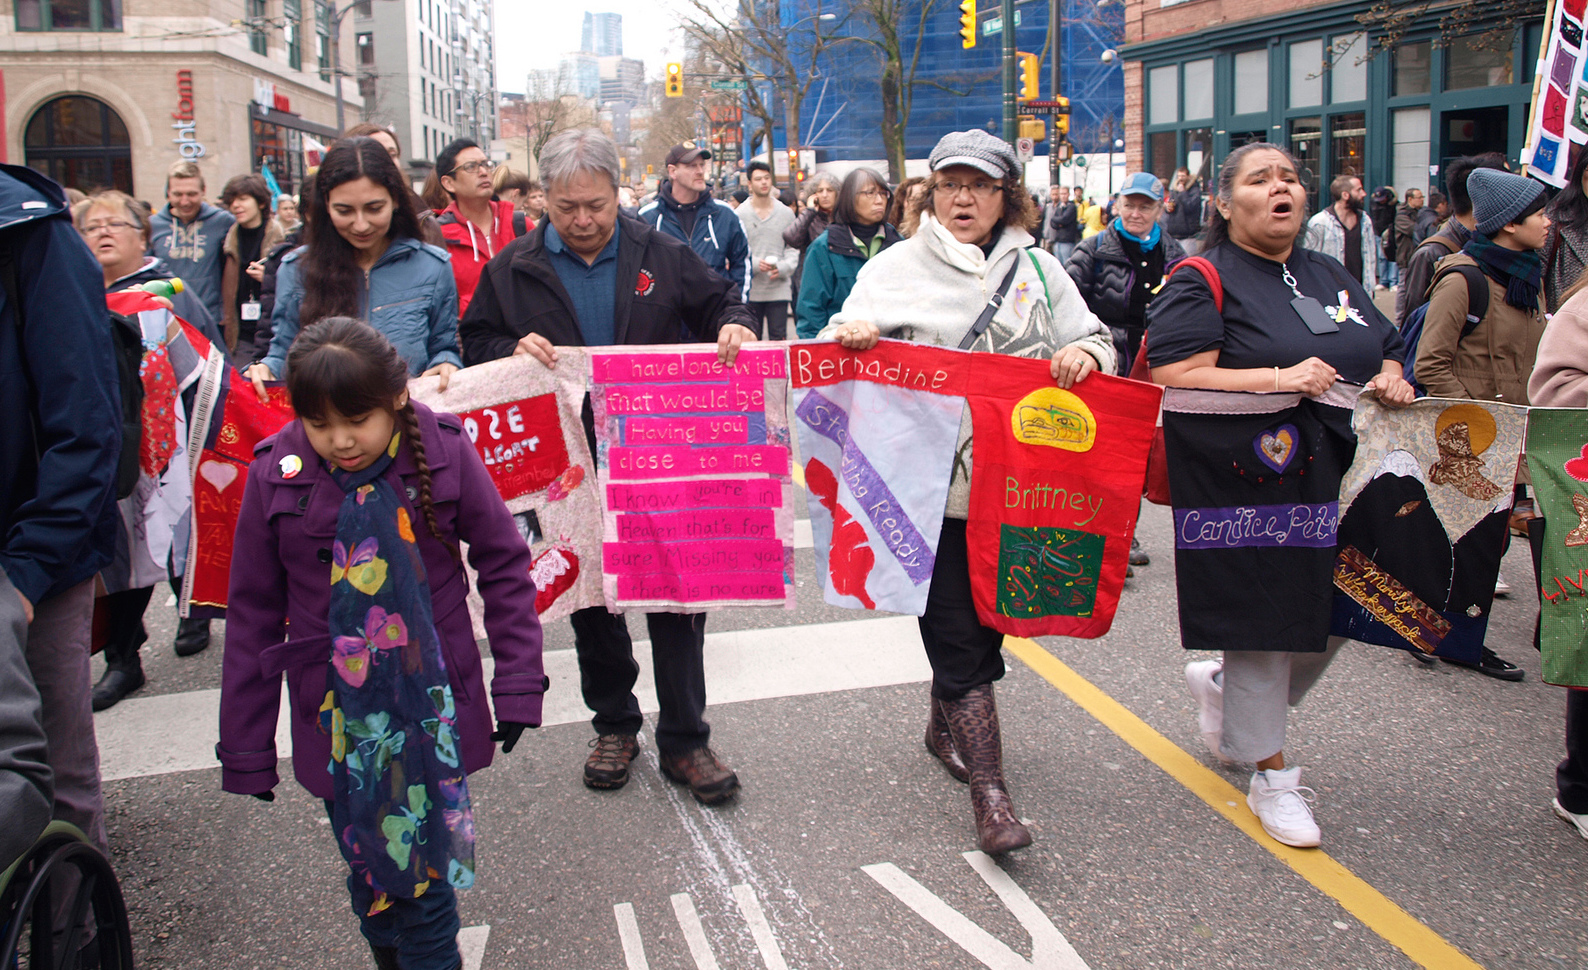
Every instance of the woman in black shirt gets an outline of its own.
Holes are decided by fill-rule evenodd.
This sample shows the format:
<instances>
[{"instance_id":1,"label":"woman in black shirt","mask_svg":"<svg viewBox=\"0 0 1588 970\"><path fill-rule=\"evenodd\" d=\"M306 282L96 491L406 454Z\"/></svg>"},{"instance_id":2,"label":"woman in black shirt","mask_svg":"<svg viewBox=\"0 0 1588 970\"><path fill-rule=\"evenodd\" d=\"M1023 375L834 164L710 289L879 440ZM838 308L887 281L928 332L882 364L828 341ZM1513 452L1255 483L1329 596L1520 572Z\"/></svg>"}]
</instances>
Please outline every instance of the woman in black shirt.
<instances>
[{"instance_id":1,"label":"woman in black shirt","mask_svg":"<svg viewBox=\"0 0 1588 970\"><path fill-rule=\"evenodd\" d=\"M1295 160L1280 147L1262 142L1237 149L1224 161L1202 254L1217 272L1222 289L1222 313L1204 274L1188 268L1173 274L1148 311L1147 352L1154 382L1171 387L1295 394L1316 400L1318 420L1325 426L1314 457L1323 458L1299 471L1274 458L1310 447L1290 424L1260 434L1257 439L1277 443L1267 467L1290 470L1292 483L1303 476L1318 503L1338 494L1339 482L1355 448L1350 426L1352 397L1336 381L1364 385L1388 404L1409 404L1415 395L1401 373L1401 338L1363 290L1337 263L1295 244L1306 220L1306 197ZM1226 602L1180 600L1182 638L1190 649L1224 649L1223 659L1188 663L1187 680L1200 705L1202 733L1214 753L1227 760L1256 762L1248 803L1270 835L1290 845L1317 846L1320 838L1297 767L1286 770L1283 749L1287 704L1294 706L1323 672L1344 639L1317 637L1317 616L1295 614L1324 608L1322 629L1326 630L1332 542L1325 549L1256 548L1213 550L1177 530L1178 571L1185 578L1216 561L1225 585L1237 588ZM1309 586L1287 601L1256 602L1292 577ZM1208 473L1232 475L1245 470L1222 467ZM1230 610L1245 595L1245 612Z\"/></svg>"}]
</instances>

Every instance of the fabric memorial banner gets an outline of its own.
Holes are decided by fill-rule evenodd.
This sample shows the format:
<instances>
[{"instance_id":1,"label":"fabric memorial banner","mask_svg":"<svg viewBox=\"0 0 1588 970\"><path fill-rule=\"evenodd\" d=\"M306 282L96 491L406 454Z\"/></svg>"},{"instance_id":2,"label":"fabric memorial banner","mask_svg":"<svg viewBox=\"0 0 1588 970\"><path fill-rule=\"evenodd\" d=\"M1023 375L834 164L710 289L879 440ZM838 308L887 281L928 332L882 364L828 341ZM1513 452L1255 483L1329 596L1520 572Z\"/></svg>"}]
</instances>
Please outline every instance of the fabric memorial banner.
<instances>
[{"instance_id":1,"label":"fabric memorial banner","mask_svg":"<svg viewBox=\"0 0 1588 970\"><path fill-rule=\"evenodd\" d=\"M1176 579L1183 644L1187 649L1322 652L1329 632L1340 484L1354 453L1348 420L1360 386L1340 383L1317 399L1291 393L1247 393L1169 388L1163 399L1163 425L1176 540Z\"/></svg>"},{"instance_id":2,"label":"fabric memorial banner","mask_svg":"<svg viewBox=\"0 0 1588 970\"><path fill-rule=\"evenodd\" d=\"M981 623L1013 636L1063 635L1090 638L1104 635L1111 626L1122 589L1162 393L1156 386L1095 373L1068 391L1055 386L1048 361L978 353L972 357L970 406L974 431L968 537L972 591Z\"/></svg>"},{"instance_id":3,"label":"fabric memorial banner","mask_svg":"<svg viewBox=\"0 0 1588 970\"><path fill-rule=\"evenodd\" d=\"M1548 8L1552 13L1552 21L1542 36L1537 59L1539 77L1535 86L1536 95L1531 106L1523 161L1527 162L1527 173L1557 188L1563 187L1569 179L1572 146L1588 142L1588 52L1584 44L1585 0L1562 0Z\"/></svg>"},{"instance_id":4,"label":"fabric memorial banner","mask_svg":"<svg viewBox=\"0 0 1588 970\"><path fill-rule=\"evenodd\" d=\"M224 617L227 601L234 537L250 462L256 445L294 418L284 384L267 385L268 403L261 403L250 382L230 366L225 348L206 345L206 359L198 380L195 402L187 431L187 452L193 456L193 519L179 611L183 617Z\"/></svg>"},{"instance_id":5,"label":"fabric memorial banner","mask_svg":"<svg viewBox=\"0 0 1588 970\"><path fill-rule=\"evenodd\" d=\"M801 448L815 555L826 603L919 616L924 614L971 376L971 353L884 339L869 351L855 352L828 341L796 342L789 347L790 378Z\"/></svg>"},{"instance_id":6,"label":"fabric memorial banner","mask_svg":"<svg viewBox=\"0 0 1588 970\"><path fill-rule=\"evenodd\" d=\"M1528 408L1501 404L1425 397L1404 408L1389 408L1365 394L1356 403L1352 422L1358 438L1355 460L1342 481L1332 634L1372 644L1425 652L1475 664L1480 659L1505 542L1517 466L1528 424Z\"/></svg>"},{"instance_id":7,"label":"fabric memorial banner","mask_svg":"<svg viewBox=\"0 0 1588 970\"><path fill-rule=\"evenodd\" d=\"M744 346L731 368L720 365L714 347L640 346L590 352L592 406L595 419L601 491L604 501L602 562L603 584L609 609L687 612L737 606L793 607L793 492L787 411L787 356L784 344Z\"/></svg>"},{"instance_id":8,"label":"fabric memorial banner","mask_svg":"<svg viewBox=\"0 0 1588 970\"><path fill-rule=\"evenodd\" d=\"M601 504L592 461L580 416L590 369L589 357L583 348L559 348L557 368L550 369L525 354L462 369L452 375L446 392L438 392L438 377L415 378L409 384L412 397L437 411L457 414L532 552L531 576L537 588L536 608L543 622L559 619L579 609L603 605L601 574L596 565L601 546ZM483 637L483 605L476 591L470 593L470 606L477 632Z\"/></svg>"},{"instance_id":9,"label":"fabric memorial banner","mask_svg":"<svg viewBox=\"0 0 1588 970\"><path fill-rule=\"evenodd\" d=\"M1588 409L1532 408L1529 415L1526 448L1528 465L1545 529L1540 577L1542 592L1541 621L1542 679L1549 684L1588 689L1588 562Z\"/></svg>"}]
</instances>

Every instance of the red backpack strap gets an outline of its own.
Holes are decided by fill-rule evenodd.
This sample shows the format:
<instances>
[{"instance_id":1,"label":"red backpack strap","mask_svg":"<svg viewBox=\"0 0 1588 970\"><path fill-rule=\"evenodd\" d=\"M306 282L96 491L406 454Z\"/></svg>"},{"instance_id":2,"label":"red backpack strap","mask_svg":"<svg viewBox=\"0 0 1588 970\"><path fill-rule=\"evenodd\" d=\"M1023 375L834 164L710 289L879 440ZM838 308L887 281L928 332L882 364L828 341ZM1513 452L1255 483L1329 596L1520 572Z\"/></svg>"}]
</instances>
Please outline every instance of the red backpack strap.
<instances>
[{"instance_id":1,"label":"red backpack strap","mask_svg":"<svg viewBox=\"0 0 1588 970\"><path fill-rule=\"evenodd\" d=\"M1222 314L1224 292L1220 276L1215 266L1206 258L1199 256L1188 256L1176 262L1169 272L1170 277L1176 271L1187 266L1193 267L1200 272L1211 292L1214 300L1216 309Z\"/></svg>"}]
</instances>

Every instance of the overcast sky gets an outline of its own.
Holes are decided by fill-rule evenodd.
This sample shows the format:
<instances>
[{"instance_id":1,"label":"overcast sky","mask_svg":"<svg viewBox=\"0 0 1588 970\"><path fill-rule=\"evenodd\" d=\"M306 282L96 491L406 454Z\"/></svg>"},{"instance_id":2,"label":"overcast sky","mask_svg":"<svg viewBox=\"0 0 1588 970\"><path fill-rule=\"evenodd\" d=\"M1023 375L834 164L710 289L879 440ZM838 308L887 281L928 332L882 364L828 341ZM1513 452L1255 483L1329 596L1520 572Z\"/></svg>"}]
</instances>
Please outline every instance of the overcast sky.
<instances>
[{"instance_id":1,"label":"overcast sky","mask_svg":"<svg viewBox=\"0 0 1588 970\"><path fill-rule=\"evenodd\" d=\"M524 92L529 70L556 67L563 53L579 49L584 12L616 12L623 16L623 55L644 61L647 79L659 78L666 60L682 54L682 45L674 30L678 18L679 0L590 0L589 6L565 0L497 0L496 13L498 34L496 43L498 84L503 91Z\"/></svg>"}]
</instances>

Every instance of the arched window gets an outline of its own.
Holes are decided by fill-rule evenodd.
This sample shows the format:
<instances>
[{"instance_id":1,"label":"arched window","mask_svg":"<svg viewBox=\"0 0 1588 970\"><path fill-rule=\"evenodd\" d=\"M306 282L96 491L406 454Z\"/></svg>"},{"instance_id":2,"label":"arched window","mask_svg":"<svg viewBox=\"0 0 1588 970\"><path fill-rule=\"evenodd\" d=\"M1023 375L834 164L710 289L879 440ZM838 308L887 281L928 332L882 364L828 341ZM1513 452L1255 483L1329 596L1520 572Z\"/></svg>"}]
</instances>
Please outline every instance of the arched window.
<instances>
[{"instance_id":1,"label":"arched window","mask_svg":"<svg viewBox=\"0 0 1588 970\"><path fill-rule=\"evenodd\" d=\"M131 194L133 185L130 140L125 123L108 105L94 98L76 95L56 98L42 106L29 120L25 135L26 164L60 183L87 193L108 187Z\"/></svg>"}]
</instances>

